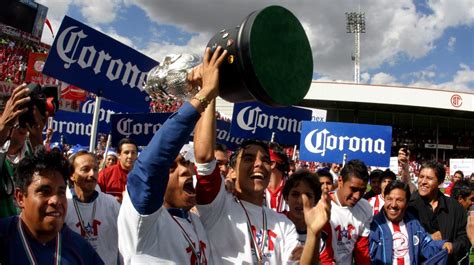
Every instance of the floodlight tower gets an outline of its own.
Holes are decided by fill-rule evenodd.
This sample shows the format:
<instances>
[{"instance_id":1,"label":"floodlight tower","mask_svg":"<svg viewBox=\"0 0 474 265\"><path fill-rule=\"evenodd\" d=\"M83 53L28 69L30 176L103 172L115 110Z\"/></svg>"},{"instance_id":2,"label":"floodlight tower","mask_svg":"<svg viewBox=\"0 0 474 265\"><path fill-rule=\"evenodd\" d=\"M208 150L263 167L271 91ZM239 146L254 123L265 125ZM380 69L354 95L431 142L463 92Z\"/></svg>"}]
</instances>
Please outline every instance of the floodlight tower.
<instances>
[{"instance_id":1,"label":"floodlight tower","mask_svg":"<svg viewBox=\"0 0 474 265\"><path fill-rule=\"evenodd\" d=\"M345 12L347 21L346 29L347 33L354 33L355 45L354 49L354 54L351 59L355 62L354 67L354 82L358 84L360 81L360 33L365 33L366 28L365 27L365 13L361 12Z\"/></svg>"}]
</instances>

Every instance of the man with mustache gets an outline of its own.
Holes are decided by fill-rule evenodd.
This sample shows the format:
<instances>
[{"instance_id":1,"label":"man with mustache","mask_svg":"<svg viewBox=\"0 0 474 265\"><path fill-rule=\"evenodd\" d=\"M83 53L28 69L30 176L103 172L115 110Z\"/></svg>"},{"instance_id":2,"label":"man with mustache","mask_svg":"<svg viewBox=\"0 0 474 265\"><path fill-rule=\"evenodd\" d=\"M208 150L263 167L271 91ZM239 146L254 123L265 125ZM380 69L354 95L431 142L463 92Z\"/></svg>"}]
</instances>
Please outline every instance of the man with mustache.
<instances>
[{"instance_id":1,"label":"man with mustache","mask_svg":"<svg viewBox=\"0 0 474 265\"><path fill-rule=\"evenodd\" d=\"M15 198L22 213L18 216L13 216L0 220L0 264L57 264L61 263L72 264L103 264L102 260L91 246L79 235L71 230L64 222L67 210L66 187L66 181L70 173L70 166L67 160L56 152L48 152L38 148L33 156L28 156L21 160L16 171L16 179Z\"/></svg>"},{"instance_id":2,"label":"man with mustache","mask_svg":"<svg viewBox=\"0 0 474 265\"><path fill-rule=\"evenodd\" d=\"M72 166L72 173L70 179L74 185L71 189L72 197L68 199L68 209L65 222L72 230L79 234L91 244L101 257L106 264L117 264L119 256L118 247L118 240L117 221L120 205L113 196L104 193L96 190L97 179L98 175L98 163L95 155L83 149L75 154L69 159Z\"/></svg>"},{"instance_id":3,"label":"man with mustache","mask_svg":"<svg viewBox=\"0 0 474 265\"><path fill-rule=\"evenodd\" d=\"M401 181L396 180L389 183L383 191L385 202L383 206L383 210L374 216L374 220L371 224L370 243L370 252L372 264L419 264L424 261L427 264L434 264L434 258L438 263L442 259L447 262L447 251L441 252L442 249L452 249L452 243L441 240L432 240L431 236L424 230L419 221L410 214L406 213L410 196L409 186ZM426 261L431 258L432 260Z\"/></svg>"}]
</instances>

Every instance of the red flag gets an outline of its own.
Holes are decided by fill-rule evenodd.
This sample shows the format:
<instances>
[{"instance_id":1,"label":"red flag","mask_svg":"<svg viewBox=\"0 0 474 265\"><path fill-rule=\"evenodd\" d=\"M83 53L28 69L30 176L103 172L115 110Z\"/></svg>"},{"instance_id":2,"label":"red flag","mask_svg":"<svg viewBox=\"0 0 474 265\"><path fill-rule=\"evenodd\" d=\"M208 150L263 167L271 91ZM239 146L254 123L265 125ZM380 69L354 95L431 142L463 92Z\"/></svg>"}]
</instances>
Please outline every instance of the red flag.
<instances>
[{"instance_id":1,"label":"red flag","mask_svg":"<svg viewBox=\"0 0 474 265\"><path fill-rule=\"evenodd\" d=\"M54 35L52 27L50 22L48 18L45 18L45 24L47 25L51 32L53 39L54 37Z\"/></svg>"}]
</instances>

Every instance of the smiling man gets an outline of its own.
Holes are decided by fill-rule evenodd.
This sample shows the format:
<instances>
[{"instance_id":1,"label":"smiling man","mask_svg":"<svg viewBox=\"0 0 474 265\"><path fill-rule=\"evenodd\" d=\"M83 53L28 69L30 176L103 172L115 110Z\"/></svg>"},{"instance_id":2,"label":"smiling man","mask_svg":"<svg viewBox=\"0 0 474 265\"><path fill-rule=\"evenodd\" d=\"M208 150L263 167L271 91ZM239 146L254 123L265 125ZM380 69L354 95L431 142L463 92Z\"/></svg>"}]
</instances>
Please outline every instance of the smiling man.
<instances>
[{"instance_id":1,"label":"smiling man","mask_svg":"<svg viewBox=\"0 0 474 265\"><path fill-rule=\"evenodd\" d=\"M73 172L70 179L73 183L73 187L71 190L72 198L68 199L68 211L65 222L74 231L79 234L91 244L101 257L106 264L117 264L119 258L118 245L118 240L117 221L120 205L113 196L104 193L96 190L98 174L98 163L95 155L84 150L80 150L70 158Z\"/></svg>"},{"instance_id":2,"label":"smiling man","mask_svg":"<svg viewBox=\"0 0 474 265\"><path fill-rule=\"evenodd\" d=\"M331 200L331 207L330 230L325 227L324 231L333 242L322 242L326 247L321 254L321 260L323 264L331 264L333 259L339 264L352 264L354 258L356 264L370 264L370 259L368 249L368 240L370 224L372 220L372 209L368 202L363 198L369 178L367 167L361 160L350 160L343 168L338 179L338 189L330 194Z\"/></svg>"},{"instance_id":3,"label":"smiling man","mask_svg":"<svg viewBox=\"0 0 474 265\"><path fill-rule=\"evenodd\" d=\"M104 264L92 247L79 235L68 228L64 223L65 216L67 211L66 186L66 181L70 173L69 163L59 153L53 152L48 153L42 149L38 149L33 156L27 156L20 162L16 171L16 180L15 197L19 206L22 211L20 215L6 218L0 221L0 264L57 264L61 263L66 264Z\"/></svg>"},{"instance_id":4,"label":"smiling man","mask_svg":"<svg viewBox=\"0 0 474 265\"><path fill-rule=\"evenodd\" d=\"M370 253L372 264L395 264L400 265L407 264L419 264L422 262L427 262L427 264L435 264L434 260L444 259L446 263L448 251L441 252L442 248L452 252L452 243L441 240L432 240L431 236L425 231L417 219L406 212L410 198L410 193L408 185L400 181L396 180L387 185L383 192L385 203L381 212L374 216L374 220L371 224L370 243Z\"/></svg>"},{"instance_id":5,"label":"smiling man","mask_svg":"<svg viewBox=\"0 0 474 265\"><path fill-rule=\"evenodd\" d=\"M446 172L443 165L434 161L430 161L422 164L418 180L418 190L415 191L409 202L409 212L419 219L425 230L430 233L433 239L438 240L442 239L452 243L453 249L449 256L448 264L454 264L461 261L461 264L467 264L468 260L467 256L470 244L466 234L466 225L467 219L465 211L459 203L455 199L445 196L438 188L444 181Z\"/></svg>"}]
</instances>

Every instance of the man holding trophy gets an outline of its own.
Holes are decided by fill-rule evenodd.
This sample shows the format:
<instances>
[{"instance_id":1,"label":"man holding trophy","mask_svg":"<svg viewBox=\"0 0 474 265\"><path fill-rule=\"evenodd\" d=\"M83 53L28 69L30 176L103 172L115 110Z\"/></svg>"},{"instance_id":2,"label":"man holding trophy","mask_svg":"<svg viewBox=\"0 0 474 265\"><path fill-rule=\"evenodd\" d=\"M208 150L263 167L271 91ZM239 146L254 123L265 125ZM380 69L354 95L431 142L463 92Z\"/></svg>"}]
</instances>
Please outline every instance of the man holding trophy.
<instances>
[{"instance_id":1,"label":"man holding trophy","mask_svg":"<svg viewBox=\"0 0 474 265\"><path fill-rule=\"evenodd\" d=\"M300 260L291 254L296 244L296 232L290 221L286 222L283 217L269 216L268 223L285 222L285 231L273 245L262 245L266 253L254 259L250 253L259 247L248 242L235 249L229 249L224 252L221 248L214 248L219 241L214 234L208 238L208 227L202 223L197 215L188 211L197 204L206 204L215 199L220 189L220 178L212 178L217 182L199 186L195 190L192 179L194 173L194 151L189 148L182 148L195 126L195 148L199 161L210 165L196 165L206 167L212 173L213 147L215 140L215 98L219 96L233 102L241 102L258 100L270 106L284 106L298 103L303 99L310 86L312 74L312 56L308 40L300 23L292 13L282 7L271 6L250 14L238 27L221 31L212 38L206 49L202 64L197 56L183 54L166 57L161 64L150 71L145 89L154 100L175 99L186 101L181 108L165 122L138 159L128 177L127 186L118 220L119 248L126 264L174 263L179 264L215 264L252 261L261 264L269 262L283 263ZM313 223L308 224L308 231L312 231L316 239L318 227L327 221L329 213L328 204L323 202L315 208L304 207ZM303 263L318 256L317 239L303 251ZM264 157L269 149L263 144L251 147ZM277 256L271 257L267 252L279 248ZM231 234L238 235L240 224L234 223L237 232ZM235 238L230 237L228 241L239 241ZM259 200L256 193L254 199ZM210 193L206 194L207 187Z\"/></svg>"}]
</instances>

